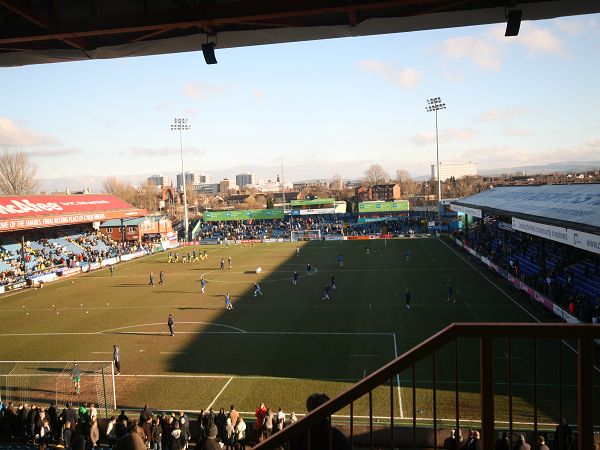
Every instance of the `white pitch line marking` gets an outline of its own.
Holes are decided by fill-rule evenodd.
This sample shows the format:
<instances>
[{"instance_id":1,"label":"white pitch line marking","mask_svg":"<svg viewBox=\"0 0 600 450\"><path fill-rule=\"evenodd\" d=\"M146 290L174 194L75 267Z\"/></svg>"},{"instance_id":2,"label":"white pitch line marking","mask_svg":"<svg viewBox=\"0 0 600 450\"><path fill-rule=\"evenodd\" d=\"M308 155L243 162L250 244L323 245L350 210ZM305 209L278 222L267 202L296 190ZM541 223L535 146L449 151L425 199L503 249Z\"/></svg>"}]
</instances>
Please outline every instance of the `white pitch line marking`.
<instances>
[{"instance_id":1,"label":"white pitch line marking","mask_svg":"<svg viewBox=\"0 0 600 450\"><path fill-rule=\"evenodd\" d=\"M235 377L231 377L227 382L222 388L210 404L206 409L206 410L210 410L210 409L214 404L223 392L234 378Z\"/></svg>"},{"instance_id":2,"label":"white pitch line marking","mask_svg":"<svg viewBox=\"0 0 600 450\"><path fill-rule=\"evenodd\" d=\"M396 375L397 379L397 389L399 402L400 418L404 418L403 406L402 401L400 385L400 379L399 374ZM399 358L398 357L396 338L396 334L394 332L393 335L394 349L395 359Z\"/></svg>"},{"instance_id":3,"label":"white pitch line marking","mask_svg":"<svg viewBox=\"0 0 600 450\"><path fill-rule=\"evenodd\" d=\"M133 325L105 330L97 332L98 334L102 333L106 333L115 331L147 326L165 325L164 321L159 323L152 323ZM201 324L218 326L233 329L239 332L246 333L246 331L239 328L228 325L215 323L201 322L176 322L179 324Z\"/></svg>"},{"instance_id":4,"label":"white pitch line marking","mask_svg":"<svg viewBox=\"0 0 600 450\"><path fill-rule=\"evenodd\" d=\"M539 319L528 311L522 306L517 302L494 282L487 277L467 259L464 258L444 241L438 240L441 242L449 249L460 259L467 264L477 273L511 301L513 303L526 313L538 323L542 323ZM570 345L565 341L561 340L562 343L576 354L578 354L577 350ZM600 374L600 369L594 364L594 370Z\"/></svg>"}]
</instances>

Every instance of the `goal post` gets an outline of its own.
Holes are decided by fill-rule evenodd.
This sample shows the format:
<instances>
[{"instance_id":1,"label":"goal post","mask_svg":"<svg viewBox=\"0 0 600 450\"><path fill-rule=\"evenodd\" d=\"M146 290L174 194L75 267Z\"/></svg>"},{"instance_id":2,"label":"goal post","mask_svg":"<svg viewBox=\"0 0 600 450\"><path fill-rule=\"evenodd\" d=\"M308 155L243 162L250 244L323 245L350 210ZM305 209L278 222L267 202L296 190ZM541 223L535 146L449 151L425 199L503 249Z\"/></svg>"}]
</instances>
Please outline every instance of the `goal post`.
<instances>
[{"instance_id":1,"label":"goal post","mask_svg":"<svg viewBox=\"0 0 600 450\"><path fill-rule=\"evenodd\" d=\"M291 231L290 238L291 236L291 242L300 241L321 240L321 232L320 228L315 230L295 230Z\"/></svg>"},{"instance_id":2,"label":"goal post","mask_svg":"<svg viewBox=\"0 0 600 450\"><path fill-rule=\"evenodd\" d=\"M11 400L16 406L20 403L39 404L54 403L59 407L65 407L68 403L77 404L83 402L94 403L98 405L97 409L99 417L109 417L116 409L115 373L113 361L0 361L0 396L5 404ZM72 374L76 363L80 378L80 390L77 394Z\"/></svg>"}]
</instances>

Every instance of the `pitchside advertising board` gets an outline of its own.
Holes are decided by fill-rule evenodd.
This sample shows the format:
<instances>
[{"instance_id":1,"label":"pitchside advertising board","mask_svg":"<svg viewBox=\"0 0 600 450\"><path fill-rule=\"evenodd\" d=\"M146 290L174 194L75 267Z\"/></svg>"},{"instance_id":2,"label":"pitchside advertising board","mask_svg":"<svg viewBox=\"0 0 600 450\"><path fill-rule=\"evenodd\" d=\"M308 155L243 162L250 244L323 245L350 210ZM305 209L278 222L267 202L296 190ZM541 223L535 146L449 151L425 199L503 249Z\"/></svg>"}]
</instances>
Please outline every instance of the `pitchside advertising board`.
<instances>
[{"instance_id":1,"label":"pitchside advertising board","mask_svg":"<svg viewBox=\"0 0 600 450\"><path fill-rule=\"evenodd\" d=\"M304 206L327 205L332 205L336 202L334 198L321 198L323 199L301 200L291 200L289 204L293 207L291 208L298 206Z\"/></svg>"},{"instance_id":2,"label":"pitchside advertising board","mask_svg":"<svg viewBox=\"0 0 600 450\"><path fill-rule=\"evenodd\" d=\"M482 218L482 211L479 209L473 208L452 203L450 206L450 209L457 212L461 212L468 215L479 218Z\"/></svg>"},{"instance_id":3,"label":"pitchside advertising board","mask_svg":"<svg viewBox=\"0 0 600 450\"><path fill-rule=\"evenodd\" d=\"M0 198L0 231L10 231L33 228L57 226L69 224L95 222L115 218L132 217L144 215L146 211L137 209L120 199L110 195L66 195L62 196L33 196L19 197L13 196Z\"/></svg>"},{"instance_id":4,"label":"pitchside advertising board","mask_svg":"<svg viewBox=\"0 0 600 450\"><path fill-rule=\"evenodd\" d=\"M600 235L593 234L571 229L533 222L517 218L512 218L512 225L515 230L559 242L592 252L600 254Z\"/></svg>"},{"instance_id":5,"label":"pitchside advertising board","mask_svg":"<svg viewBox=\"0 0 600 450\"><path fill-rule=\"evenodd\" d=\"M239 220L272 219L284 219L284 209L267 209L265 210L244 210L222 211L206 211L204 214L204 221L234 221Z\"/></svg>"},{"instance_id":6,"label":"pitchside advertising board","mask_svg":"<svg viewBox=\"0 0 600 450\"><path fill-rule=\"evenodd\" d=\"M406 199L401 201L387 202L360 202L358 205L358 213L369 213L392 212L400 212L409 210L409 203Z\"/></svg>"}]
</instances>

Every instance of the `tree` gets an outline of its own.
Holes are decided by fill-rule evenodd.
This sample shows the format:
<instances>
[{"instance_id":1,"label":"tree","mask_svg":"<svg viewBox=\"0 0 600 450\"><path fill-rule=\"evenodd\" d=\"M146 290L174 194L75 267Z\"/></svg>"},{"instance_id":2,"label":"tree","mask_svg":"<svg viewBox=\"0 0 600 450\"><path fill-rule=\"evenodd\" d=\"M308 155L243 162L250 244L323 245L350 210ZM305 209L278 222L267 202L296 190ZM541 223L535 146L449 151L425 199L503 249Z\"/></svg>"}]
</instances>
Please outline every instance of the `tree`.
<instances>
[{"instance_id":1,"label":"tree","mask_svg":"<svg viewBox=\"0 0 600 450\"><path fill-rule=\"evenodd\" d=\"M366 170L364 174L365 174L364 183L370 185L384 184L390 180L390 176L386 173L382 166L378 164L373 164Z\"/></svg>"},{"instance_id":2,"label":"tree","mask_svg":"<svg viewBox=\"0 0 600 450\"><path fill-rule=\"evenodd\" d=\"M136 207L141 209L145 209L149 212L153 212L157 211L158 203L158 196L159 192L156 186L152 184L147 181L143 181L135 190L135 199L133 203ZM189 207L189 200L188 205Z\"/></svg>"},{"instance_id":3,"label":"tree","mask_svg":"<svg viewBox=\"0 0 600 450\"><path fill-rule=\"evenodd\" d=\"M343 189L343 180L340 174L335 174L331 179L329 184L329 188L332 190L339 191L339 190Z\"/></svg>"},{"instance_id":4,"label":"tree","mask_svg":"<svg viewBox=\"0 0 600 450\"><path fill-rule=\"evenodd\" d=\"M273 209L274 207L274 201L272 197L270 196L268 197L267 198L266 205L266 209Z\"/></svg>"},{"instance_id":5,"label":"tree","mask_svg":"<svg viewBox=\"0 0 600 450\"><path fill-rule=\"evenodd\" d=\"M40 182L36 177L37 173L37 167L30 161L28 156L24 150L5 148L0 155L0 192L5 195L20 195L34 193L39 188Z\"/></svg>"},{"instance_id":6,"label":"tree","mask_svg":"<svg viewBox=\"0 0 600 450\"><path fill-rule=\"evenodd\" d=\"M127 203L134 204L136 197L136 192L129 182L124 182L115 177L107 177L103 183L103 188L104 192L115 196L127 202Z\"/></svg>"},{"instance_id":7,"label":"tree","mask_svg":"<svg viewBox=\"0 0 600 450\"><path fill-rule=\"evenodd\" d=\"M413 180L413 179L407 171L400 169L396 169L396 180L400 187L401 195L407 198L414 195L418 193L419 187L418 183Z\"/></svg>"}]
</instances>

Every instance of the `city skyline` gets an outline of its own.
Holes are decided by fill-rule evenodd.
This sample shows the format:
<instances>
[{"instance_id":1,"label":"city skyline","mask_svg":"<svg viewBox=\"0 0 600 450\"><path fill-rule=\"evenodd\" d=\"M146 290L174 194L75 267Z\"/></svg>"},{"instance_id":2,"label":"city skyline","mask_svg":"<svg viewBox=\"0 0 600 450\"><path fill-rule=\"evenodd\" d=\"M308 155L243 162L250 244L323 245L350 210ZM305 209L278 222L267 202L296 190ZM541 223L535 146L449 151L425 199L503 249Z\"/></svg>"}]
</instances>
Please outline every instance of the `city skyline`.
<instances>
[{"instance_id":1,"label":"city skyline","mask_svg":"<svg viewBox=\"0 0 600 450\"><path fill-rule=\"evenodd\" d=\"M179 138L168 129L174 117L188 117L192 128L182 135L185 170L210 174L215 182L242 172L255 172L258 178L276 178L283 158L284 180L329 179L337 173L345 179L359 179L370 164L381 164L393 177L396 169L407 170L414 177L427 176L435 159L435 125L433 116L425 111L426 98L441 96L449 108L439 112L440 163L477 161L480 171L526 165L597 160L600 153L600 124L595 119L600 102L600 92L593 89L600 62L589 55L597 54L600 40L599 14L542 21L523 21L519 37L504 38L504 24L219 50L219 65L205 66L200 52L110 60L99 60L1 69L0 83L6 87L0 107L0 148L23 148L35 163L43 180L69 181L71 189L99 185L108 175L136 182L161 172L174 178L180 171Z\"/></svg>"}]
</instances>

